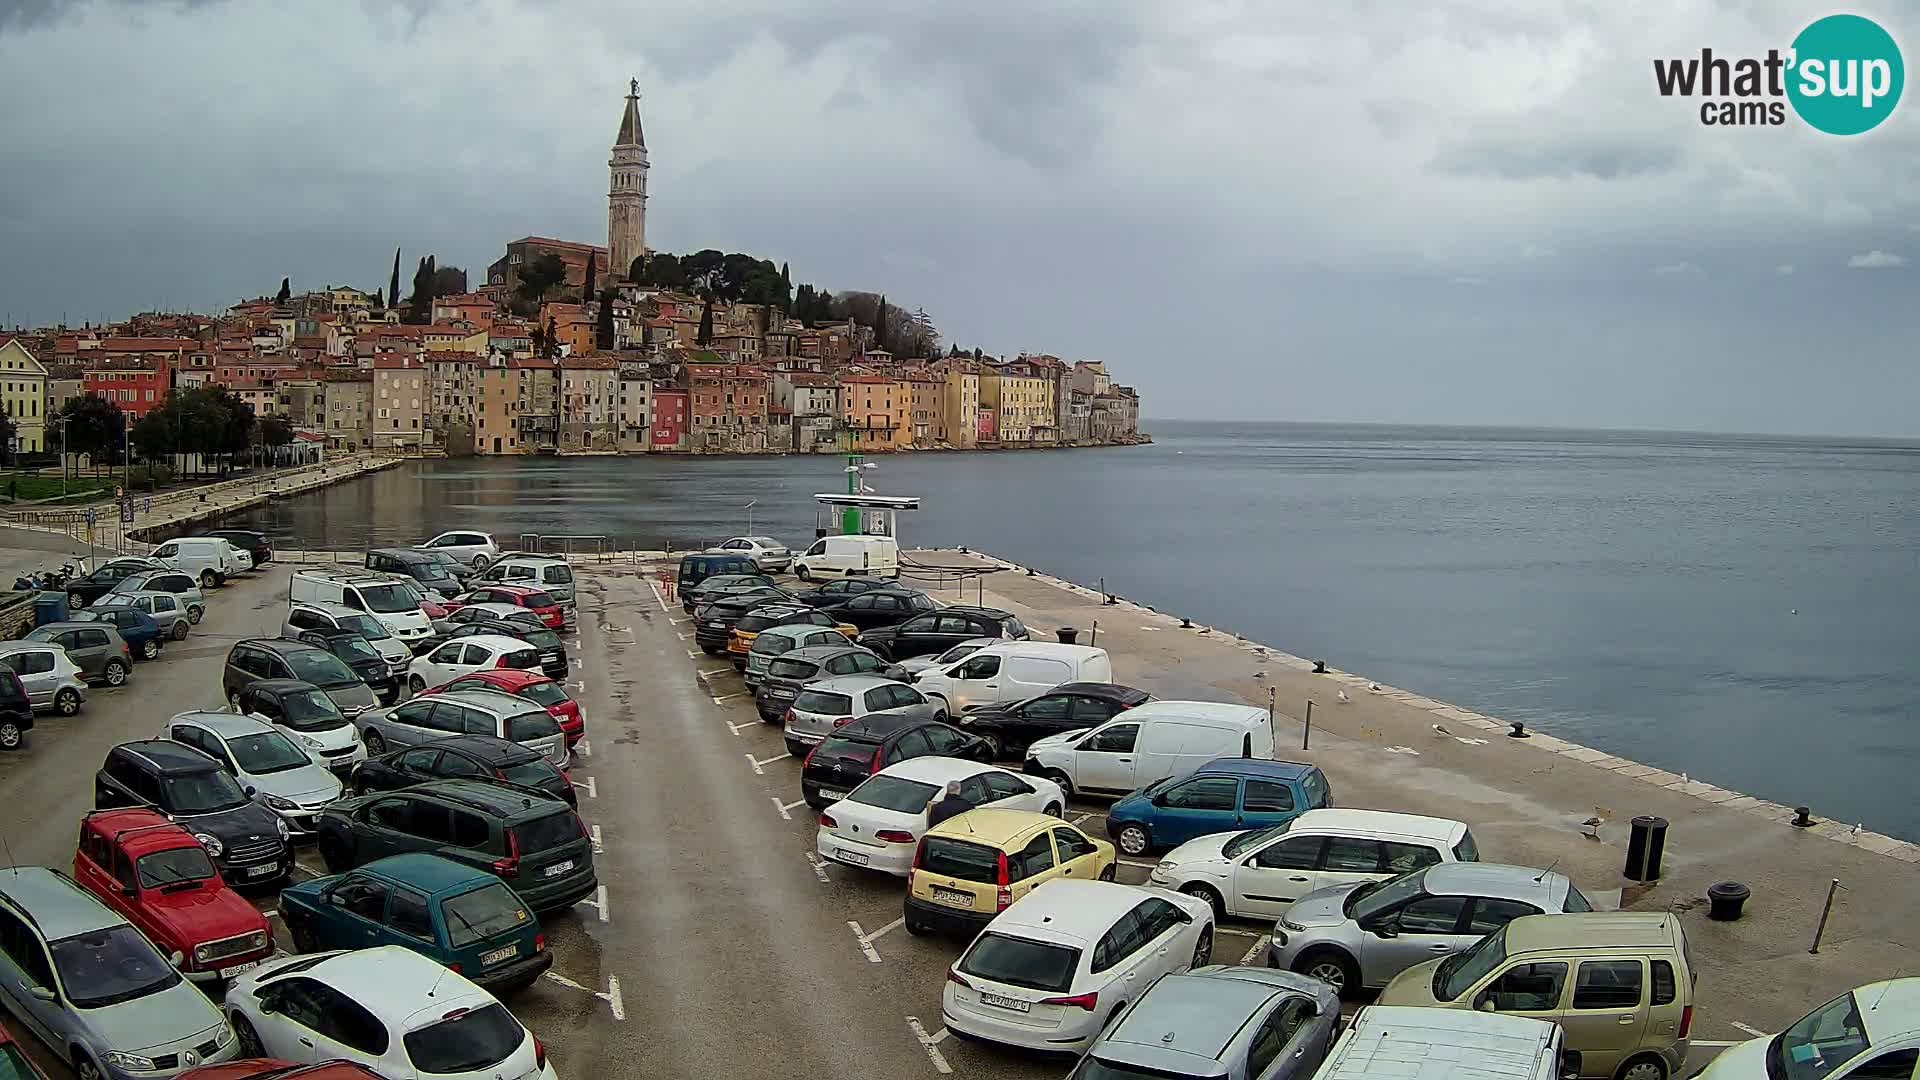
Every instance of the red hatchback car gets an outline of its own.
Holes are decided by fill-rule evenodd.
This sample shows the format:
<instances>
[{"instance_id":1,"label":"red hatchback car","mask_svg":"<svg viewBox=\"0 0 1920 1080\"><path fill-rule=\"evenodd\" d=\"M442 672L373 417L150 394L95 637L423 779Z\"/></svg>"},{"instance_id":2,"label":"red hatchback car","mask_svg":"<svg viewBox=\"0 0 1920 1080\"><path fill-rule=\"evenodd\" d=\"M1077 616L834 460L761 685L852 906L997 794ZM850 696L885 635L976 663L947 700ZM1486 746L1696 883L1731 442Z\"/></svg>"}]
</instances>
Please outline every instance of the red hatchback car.
<instances>
[{"instance_id":1,"label":"red hatchback car","mask_svg":"<svg viewBox=\"0 0 1920 1080\"><path fill-rule=\"evenodd\" d=\"M272 1058L245 1058L186 1070L178 1074L174 1080L286 1080L381 1080L378 1074L356 1063L340 1059L336 1059L313 1064L303 1064Z\"/></svg>"},{"instance_id":2,"label":"red hatchback car","mask_svg":"<svg viewBox=\"0 0 1920 1080\"><path fill-rule=\"evenodd\" d=\"M264 915L223 881L205 850L187 828L150 809L134 808L92 811L84 818L72 869L77 883L124 916L165 952L179 954L181 972L198 983L233 978L272 954L272 933Z\"/></svg>"},{"instance_id":3,"label":"red hatchback car","mask_svg":"<svg viewBox=\"0 0 1920 1080\"><path fill-rule=\"evenodd\" d=\"M535 612L549 629L562 630L566 626L565 610L550 594L542 590L519 586L490 584L471 590L458 599L461 605L486 602L510 604Z\"/></svg>"},{"instance_id":4,"label":"red hatchback car","mask_svg":"<svg viewBox=\"0 0 1920 1080\"><path fill-rule=\"evenodd\" d=\"M491 690L523 698L545 707L561 728L569 748L578 742L585 734L584 715L578 702L569 695L562 684L536 671L498 668L476 671L422 692L428 694L459 690Z\"/></svg>"}]
</instances>

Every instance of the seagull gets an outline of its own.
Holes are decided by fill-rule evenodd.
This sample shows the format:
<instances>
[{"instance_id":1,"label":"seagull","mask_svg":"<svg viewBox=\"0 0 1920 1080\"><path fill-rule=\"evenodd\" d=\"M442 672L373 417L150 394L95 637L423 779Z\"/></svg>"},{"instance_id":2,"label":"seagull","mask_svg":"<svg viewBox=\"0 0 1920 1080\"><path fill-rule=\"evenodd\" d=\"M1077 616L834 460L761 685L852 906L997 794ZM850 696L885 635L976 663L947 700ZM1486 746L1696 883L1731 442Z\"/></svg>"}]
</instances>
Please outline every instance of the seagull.
<instances>
[{"instance_id":1,"label":"seagull","mask_svg":"<svg viewBox=\"0 0 1920 1080\"><path fill-rule=\"evenodd\" d=\"M1850 830L1849 835L1857 835L1861 830L1863 823L1856 823Z\"/></svg>"},{"instance_id":2,"label":"seagull","mask_svg":"<svg viewBox=\"0 0 1920 1080\"><path fill-rule=\"evenodd\" d=\"M1436 723L1431 725L1433 730L1444 736L1452 737L1452 733L1442 725Z\"/></svg>"},{"instance_id":3,"label":"seagull","mask_svg":"<svg viewBox=\"0 0 1920 1080\"><path fill-rule=\"evenodd\" d=\"M1349 703L1351 699L1344 689L1336 691L1337 702L1341 704Z\"/></svg>"},{"instance_id":4,"label":"seagull","mask_svg":"<svg viewBox=\"0 0 1920 1080\"><path fill-rule=\"evenodd\" d=\"M1370 682L1368 685L1369 692L1377 694L1383 692L1381 686L1376 682Z\"/></svg>"},{"instance_id":5,"label":"seagull","mask_svg":"<svg viewBox=\"0 0 1920 1080\"><path fill-rule=\"evenodd\" d=\"M1689 775L1683 771L1680 775L1681 784L1686 784L1691 783Z\"/></svg>"}]
</instances>

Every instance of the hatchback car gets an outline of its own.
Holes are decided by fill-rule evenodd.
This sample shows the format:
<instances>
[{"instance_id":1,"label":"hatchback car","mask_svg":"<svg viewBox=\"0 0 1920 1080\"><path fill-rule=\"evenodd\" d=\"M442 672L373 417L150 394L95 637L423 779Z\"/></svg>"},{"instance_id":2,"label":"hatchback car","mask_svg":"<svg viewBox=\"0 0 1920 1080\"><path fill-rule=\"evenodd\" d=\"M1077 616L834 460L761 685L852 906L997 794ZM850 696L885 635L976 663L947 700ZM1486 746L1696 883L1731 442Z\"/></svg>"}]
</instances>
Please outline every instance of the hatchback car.
<instances>
[{"instance_id":1,"label":"hatchback car","mask_svg":"<svg viewBox=\"0 0 1920 1080\"><path fill-rule=\"evenodd\" d=\"M1331 805L1330 787L1322 771L1313 765L1253 758L1225 757L1212 760L1190 774L1163 779L1120 799L1110 808L1106 823L1107 832L1127 855L1138 856L1153 850L1172 847L1209 833L1263 828L1292 820L1306 811Z\"/></svg>"},{"instance_id":2,"label":"hatchback car","mask_svg":"<svg viewBox=\"0 0 1920 1080\"><path fill-rule=\"evenodd\" d=\"M100 605L71 612L67 623L99 622L112 626L127 644L134 659L151 660L158 658L168 634L150 614L131 604L117 603Z\"/></svg>"},{"instance_id":3,"label":"hatchback car","mask_svg":"<svg viewBox=\"0 0 1920 1080\"><path fill-rule=\"evenodd\" d=\"M412 578L422 589L443 599L459 594L462 590L461 580L448 569L445 563L424 551L406 548L377 548L367 550L364 557L366 569Z\"/></svg>"},{"instance_id":4,"label":"hatchback car","mask_svg":"<svg viewBox=\"0 0 1920 1080\"><path fill-rule=\"evenodd\" d=\"M388 705L399 697L400 684L384 657L358 631L342 628L302 630L294 640L326 650L347 666L352 673L372 691L377 702Z\"/></svg>"},{"instance_id":5,"label":"hatchback car","mask_svg":"<svg viewBox=\"0 0 1920 1080\"><path fill-rule=\"evenodd\" d=\"M226 768L241 784L244 792L277 814L295 837L310 837L317 813L344 794L341 780L282 732L262 720L227 712L184 712L171 717L160 736L203 752Z\"/></svg>"},{"instance_id":6,"label":"hatchback car","mask_svg":"<svg viewBox=\"0 0 1920 1080\"><path fill-rule=\"evenodd\" d=\"M709 655L719 655L725 651L734 625L750 611L785 600L785 594L776 589L761 589L724 596L710 601L703 600L695 610L694 643Z\"/></svg>"},{"instance_id":7,"label":"hatchback car","mask_svg":"<svg viewBox=\"0 0 1920 1080\"><path fill-rule=\"evenodd\" d=\"M811 606L824 607L840 603L858 594L875 589L892 589L897 587L893 580L866 576L853 576L834 579L813 588L797 592L794 599Z\"/></svg>"},{"instance_id":8,"label":"hatchback car","mask_svg":"<svg viewBox=\"0 0 1920 1080\"><path fill-rule=\"evenodd\" d=\"M1157 1077L1166 1080L1309 1080L1332 1048L1340 1026L1340 1002L1327 986L1291 973L1212 965L1161 977L1092 1044L1068 1080L1109 1080L1116 1077Z\"/></svg>"},{"instance_id":9,"label":"hatchback car","mask_svg":"<svg viewBox=\"0 0 1920 1080\"><path fill-rule=\"evenodd\" d=\"M447 637L451 639L485 636L507 637L526 642L538 651L540 673L554 679L564 678L569 670L567 651L560 635L539 623L513 619L481 618L453 627Z\"/></svg>"},{"instance_id":10,"label":"hatchback car","mask_svg":"<svg viewBox=\"0 0 1920 1080\"><path fill-rule=\"evenodd\" d=\"M552 715L564 734L569 748L573 747L585 734L584 714L578 701L572 698L563 684L540 673L515 669L497 668L474 672L425 691L425 696L448 692L473 690L498 692L525 699L543 707Z\"/></svg>"},{"instance_id":11,"label":"hatchback car","mask_svg":"<svg viewBox=\"0 0 1920 1080\"><path fill-rule=\"evenodd\" d=\"M84 576L73 578L65 585L69 609L78 609L96 601L103 595L115 590L121 581L130 576L152 570L165 569L164 565L155 560L142 557L122 557L103 564Z\"/></svg>"},{"instance_id":12,"label":"hatchback car","mask_svg":"<svg viewBox=\"0 0 1920 1080\"><path fill-rule=\"evenodd\" d=\"M1592 911L1590 904L1566 876L1534 868L1486 863L1442 863L1380 882L1338 886L1313 892L1292 904L1274 927L1267 957L1267 966L1301 972L1328 983L1344 994L1384 985L1407 967L1465 949L1516 918L1529 915Z\"/></svg>"},{"instance_id":13,"label":"hatchback car","mask_svg":"<svg viewBox=\"0 0 1920 1080\"><path fill-rule=\"evenodd\" d=\"M1010 640L1028 640L1029 632L1015 615L999 609L970 606L950 606L935 612L922 613L895 625L882 627L862 633L857 641L884 658L898 660L939 652L975 637L995 637Z\"/></svg>"},{"instance_id":14,"label":"hatchback car","mask_svg":"<svg viewBox=\"0 0 1920 1080\"><path fill-rule=\"evenodd\" d=\"M204 983L235 977L272 953L272 931L260 911L223 881L205 850L186 828L147 808L94 811L84 817L72 866L75 880L99 900L129 920L158 947L181 958L176 965L189 979Z\"/></svg>"},{"instance_id":15,"label":"hatchback car","mask_svg":"<svg viewBox=\"0 0 1920 1080\"><path fill-rule=\"evenodd\" d=\"M888 766L916 757L939 756L987 762L991 760L989 747L945 723L887 713L867 716L837 728L807 754L802 765L801 788L804 802L816 810L840 799L870 776Z\"/></svg>"},{"instance_id":16,"label":"hatchback car","mask_svg":"<svg viewBox=\"0 0 1920 1080\"><path fill-rule=\"evenodd\" d=\"M271 542L265 534L256 530L236 529L213 529L204 531L196 535L224 539L248 555L254 568L262 567L272 560L273 552Z\"/></svg>"},{"instance_id":17,"label":"hatchback car","mask_svg":"<svg viewBox=\"0 0 1920 1080\"><path fill-rule=\"evenodd\" d=\"M849 643L845 644L805 647L788 652L769 661L764 678L755 698L757 711L763 722L782 723L787 710L803 686L816 680L839 676L880 674L889 666L869 650Z\"/></svg>"},{"instance_id":18,"label":"hatchback car","mask_svg":"<svg viewBox=\"0 0 1920 1080\"><path fill-rule=\"evenodd\" d=\"M845 645L849 641L841 631L829 625L795 624L769 627L757 633L747 653L742 671L743 680L749 691L757 691L765 679L766 668L774 658L797 650L820 645Z\"/></svg>"},{"instance_id":19,"label":"hatchback car","mask_svg":"<svg viewBox=\"0 0 1920 1080\"><path fill-rule=\"evenodd\" d=\"M292 864L288 824L280 817L248 796L236 779L208 754L172 740L147 740L122 744L110 749L94 781L95 809L151 808L185 825L216 863L226 881L237 886L273 884L290 875Z\"/></svg>"},{"instance_id":20,"label":"hatchback car","mask_svg":"<svg viewBox=\"0 0 1920 1080\"><path fill-rule=\"evenodd\" d=\"M237 1039L219 1010L176 969L135 926L57 871L37 865L0 868L0 939L10 946L0 950L0 1001L84 1080L142 1080L170 1077L191 1064L224 1061L237 1055Z\"/></svg>"},{"instance_id":21,"label":"hatchback car","mask_svg":"<svg viewBox=\"0 0 1920 1080\"><path fill-rule=\"evenodd\" d=\"M851 641L856 632L853 626L839 624L827 613L802 605L783 602L755 608L737 619L729 633L726 649L736 669L745 673L751 650L761 633L771 629L790 626L804 626L834 630L842 635L842 641Z\"/></svg>"},{"instance_id":22,"label":"hatchback car","mask_svg":"<svg viewBox=\"0 0 1920 1080\"><path fill-rule=\"evenodd\" d=\"M471 780L434 780L399 790L346 799L329 807L320 819L320 852L330 872L342 872L390 855L426 851L492 872L508 883L537 911L565 908L594 893L597 883L588 831L571 807L562 802L498 784Z\"/></svg>"},{"instance_id":23,"label":"hatchback car","mask_svg":"<svg viewBox=\"0 0 1920 1080\"><path fill-rule=\"evenodd\" d=\"M762 570L774 573L785 572L791 565L793 556L788 547L774 538L763 536L743 536L729 539L709 550L725 553L740 554L752 559Z\"/></svg>"},{"instance_id":24,"label":"hatchback car","mask_svg":"<svg viewBox=\"0 0 1920 1080\"><path fill-rule=\"evenodd\" d=\"M857 626L861 632L896 625L923 613L934 611L938 606L925 593L909 587L895 585L887 588L868 590L851 596L840 602L815 606L834 617L836 621Z\"/></svg>"},{"instance_id":25,"label":"hatchback car","mask_svg":"<svg viewBox=\"0 0 1920 1080\"><path fill-rule=\"evenodd\" d=\"M1761 1080L1820 1077L1824 1080L1877 1080L1907 1077L1914 1067L1920 1043L1920 978L1904 977L1863 985L1819 1006L1775 1036L1761 1036L1723 1051L1697 1076L1702 1080Z\"/></svg>"},{"instance_id":26,"label":"hatchback car","mask_svg":"<svg viewBox=\"0 0 1920 1080\"><path fill-rule=\"evenodd\" d=\"M752 559L742 554L705 552L682 555L677 568L675 586L684 602L688 592L710 577L722 574L759 573L759 569Z\"/></svg>"},{"instance_id":27,"label":"hatchback car","mask_svg":"<svg viewBox=\"0 0 1920 1080\"><path fill-rule=\"evenodd\" d=\"M518 586L547 592L563 607L574 607L576 596L574 575L569 563L562 557L534 552L507 552L488 564L477 576L478 581Z\"/></svg>"},{"instance_id":28,"label":"hatchback car","mask_svg":"<svg viewBox=\"0 0 1920 1080\"><path fill-rule=\"evenodd\" d=\"M284 734L319 763L344 779L365 756L358 730L338 709L324 691L310 683L289 679L268 679L251 682L241 689L233 707L238 712L267 723Z\"/></svg>"},{"instance_id":29,"label":"hatchback car","mask_svg":"<svg viewBox=\"0 0 1920 1080\"><path fill-rule=\"evenodd\" d=\"M553 964L543 932L524 901L495 875L452 860L423 852L378 859L345 874L304 881L282 890L278 908L298 953L392 945L403 947L460 972L477 985L502 992L526 988Z\"/></svg>"},{"instance_id":30,"label":"hatchback car","mask_svg":"<svg viewBox=\"0 0 1920 1080\"><path fill-rule=\"evenodd\" d=\"M490 993L449 968L408 948L387 945L374 948L289 957L267 964L236 981L226 992L224 1004L245 1053L303 1063L342 1060L362 1065L387 1080L423 1080L428 1077L462 1080L557 1080L541 1043Z\"/></svg>"},{"instance_id":31,"label":"hatchback car","mask_svg":"<svg viewBox=\"0 0 1920 1080\"><path fill-rule=\"evenodd\" d=\"M972 938L998 913L1040 886L1054 880L1114 880L1116 854L1111 844L1093 839L1074 825L1054 817L1027 811L988 808L964 812L928 830L921 839L914 860L904 904L903 925L911 934L936 930Z\"/></svg>"},{"instance_id":32,"label":"hatchback car","mask_svg":"<svg viewBox=\"0 0 1920 1080\"><path fill-rule=\"evenodd\" d=\"M698 585L686 591L681 598L682 610L690 615L698 606L731 596L764 591L783 592L773 578L761 573L715 575L704 580Z\"/></svg>"},{"instance_id":33,"label":"hatchback car","mask_svg":"<svg viewBox=\"0 0 1920 1080\"><path fill-rule=\"evenodd\" d=\"M146 591L113 593L109 604L132 606L153 618L167 636L175 641L185 640L191 631L191 626L197 621L179 596L170 592Z\"/></svg>"},{"instance_id":34,"label":"hatchback car","mask_svg":"<svg viewBox=\"0 0 1920 1080\"><path fill-rule=\"evenodd\" d=\"M420 696L389 708L371 711L356 719L369 753L377 756L390 747L417 745L459 734L481 734L506 739L542 753L557 766L564 768L571 762L563 733L553 716L536 702L489 689L450 691L429 696Z\"/></svg>"},{"instance_id":35,"label":"hatchback car","mask_svg":"<svg viewBox=\"0 0 1920 1080\"><path fill-rule=\"evenodd\" d=\"M822 858L845 865L877 870L904 878L910 875L918 842L929 827L929 809L951 783L958 783L960 797L973 806L1038 812L1055 817L1062 815L1067 798L1057 785L1042 778L1023 776L995 766L951 758L929 756L909 759L886 767L855 787L845 799L832 803L820 814L815 849Z\"/></svg>"},{"instance_id":36,"label":"hatchback car","mask_svg":"<svg viewBox=\"0 0 1920 1080\"><path fill-rule=\"evenodd\" d=\"M993 742L999 757L1019 759L1031 743L1048 736L1097 727L1121 712L1152 700L1148 692L1116 683L1073 682L1055 686L1042 694L1009 704L986 704L965 713L958 721L962 727ZM985 645L995 644L994 639L975 639L943 654L942 661L950 654L955 663Z\"/></svg>"},{"instance_id":37,"label":"hatchback car","mask_svg":"<svg viewBox=\"0 0 1920 1080\"><path fill-rule=\"evenodd\" d=\"M16 676L33 709L53 712L65 716L77 715L86 697L86 684L79 669L60 646L50 643L0 642L0 662Z\"/></svg>"},{"instance_id":38,"label":"hatchback car","mask_svg":"<svg viewBox=\"0 0 1920 1080\"><path fill-rule=\"evenodd\" d=\"M478 567L483 566L497 556L499 549L490 535L476 531L458 530L442 533L417 546L423 549L445 553L471 566Z\"/></svg>"},{"instance_id":39,"label":"hatchback car","mask_svg":"<svg viewBox=\"0 0 1920 1080\"><path fill-rule=\"evenodd\" d=\"M1214 917L1205 904L1191 897L1109 882L1061 880L1027 894L993 919L948 972L940 1009L947 1029L956 1035L1042 1051L1069 1052L1086 1048L1129 1002L1145 992L1161 976L1208 965L1214 946Z\"/></svg>"},{"instance_id":40,"label":"hatchback car","mask_svg":"<svg viewBox=\"0 0 1920 1080\"><path fill-rule=\"evenodd\" d=\"M908 676L936 668L942 668L958 662L982 648L994 644L1000 639L983 637L966 640L936 655L925 655L900 661L898 667Z\"/></svg>"},{"instance_id":41,"label":"hatchback car","mask_svg":"<svg viewBox=\"0 0 1920 1080\"><path fill-rule=\"evenodd\" d=\"M352 718L377 704L373 690L342 661L329 651L309 644L274 638L258 638L240 640L229 650L222 676L223 689L230 704L237 701L241 690L252 682L262 679L294 679L315 685L328 695L342 714Z\"/></svg>"},{"instance_id":42,"label":"hatchback car","mask_svg":"<svg viewBox=\"0 0 1920 1080\"><path fill-rule=\"evenodd\" d=\"M10 752L22 749L26 744L27 733L34 725L33 708L19 676L10 671L0 671L0 750Z\"/></svg>"},{"instance_id":43,"label":"hatchback car","mask_svg":"<svg viewBox=\"0 0 1920 1080\"><path fill-rule=\"evenodd\" d=\"M164 569L143 571L127 576L115 584L111 592L130 594L160 592L174 595L187 612L190 622L197 625L206 613L206 600L204 592L192 575L176 570Z\"/></svg>"},{"instance_id":44,"label":"hatchback car","mask_svg":"<svg viewBox=\"0 0 1920 1080\"><path fill-rule=\"evenodd\" d=\"M455 735L366 760L353 772L352 785L355 796L402 788L434 779L471 779L490 780L536 790L576 806L576 793L570 778L538 751L492 735Z\"/></svg>"},{"instance_id":45,"label":"hatchback car","mask_svg":"<svg viewBox=\"0 0 1920 1080\"><path fill-rule=\"evenodd\" d=\"M24 641L49 643L61 647L86 681L117 687L125 683L131 670L133 652L114 626L100 623L53 622L41 625L27 632L23 637Z\"/></svg>"},{"instance_id":46,"label":"hatchback car","mask_svg":"<svg viewBox=\"0 0 1920 1080\"><path fill-rule=\"evenodd\" d=\"M488 602L510 604L536 613L550 630L562 630L571 626L575 617L571 608L563 608L553 595L543 590L510 585L488 584L468 591L457 600L461 605Z\"/></svg>"},{"instance_id":47,"label":"hatchback car","mask_svg":"<svg viewBox=\"0 0 1920 1080\"><path fill-rule=\"evenodd\" d=\"M788 752L799 758L835 729L862 718L875 715L895 715L908 718L941 721L946 719L945 711L908 684L869 675L836 677L809 684L798 693L785 715L783 729Z\"/></svg>"},{"instance_id":48,"label":"hatchback car","mask_svg":"<svg viewBox=\"0 0 1920 1080\"><path fill-rule=\"evenodd\" d=\"M415 654L410 646L392 633L379 619L363 611L357 611L344 605L319 602L291 603L278 636L290 640L298 640L302 631L341 629L350 630L364 638L384 659L392 676L403 677Z\"/></svg>"},{"instance_id":49,"label":"hatchback car","mask_svg":"<svg viewBox=\"0 0 1920 1080\"><path fill-rule=\"evenodd\" d=\"M460 638L438 645L414 659L409 669L407 680L410 691L417 695L432 685L438 685L477 671L499 668L537 671L542 665L539 651L533 644L511 637L494 634L480 634Z\"/></svg>"}]
</instances>

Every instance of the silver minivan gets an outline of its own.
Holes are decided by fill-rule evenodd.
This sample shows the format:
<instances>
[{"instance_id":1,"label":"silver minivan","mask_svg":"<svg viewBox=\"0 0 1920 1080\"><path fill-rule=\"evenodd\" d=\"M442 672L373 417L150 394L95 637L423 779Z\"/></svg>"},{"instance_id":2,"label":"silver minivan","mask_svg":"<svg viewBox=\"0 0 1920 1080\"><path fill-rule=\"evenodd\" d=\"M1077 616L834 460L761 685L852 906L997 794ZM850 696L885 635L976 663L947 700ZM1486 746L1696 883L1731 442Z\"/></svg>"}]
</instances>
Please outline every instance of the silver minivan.
<instances>
[{"instance_id":1,"label":"silver minivan","mask_svg":"<svg viewBox=\"0 0 1920 1080\"><path fill-rule=\"evenodd\" d=\"M490 691L462 690L417 697L387 708L369 710L354 718L370 756L378 756L390 748L425 743L459 734L483 734L505 739L539 751L556 766L565 769L571 762L565 738L554 717L544 707L526 699Z\"/></svg>"},{"instance_id":2,"label":"silver minivan","mask_svg":"<svg viewBox=\"0 0 1920 1080\"><path fill-rule=\"evenodd\" d=\"M546 592L565 608L575 605L575 587L574 576L568 563L562 558L514 552L504 555L487 567L478 577L478 581L534 588Z\"/></svg>"},{"instance_id":3,"label":"silver minivan","mask_svg":"<svg viewBox=\"0 0 1920 1080\"><path fill-rule=\"evenodd\" d=\"M850 675L813 682L801 688L784 717L784 731L787 750L796 757L802 757L836 728L871 715L884 714L915 718L943 720L946 715L911 686L889 679L864 675Z\"/></svg>"},{"instance_id":4,"label":"silver minivan","mask_svg":"<svg viewBox=\"0 0 1920 1080\"><path fill-rule=\"evenodd\" d=\"M78 667L67 655L64 649L51 643L15 641L0 643L0 662L18 675L35 710L49 710L61 715L71 716L78 712L86 697L86 686Z\"/></svg>"}]
</instances>

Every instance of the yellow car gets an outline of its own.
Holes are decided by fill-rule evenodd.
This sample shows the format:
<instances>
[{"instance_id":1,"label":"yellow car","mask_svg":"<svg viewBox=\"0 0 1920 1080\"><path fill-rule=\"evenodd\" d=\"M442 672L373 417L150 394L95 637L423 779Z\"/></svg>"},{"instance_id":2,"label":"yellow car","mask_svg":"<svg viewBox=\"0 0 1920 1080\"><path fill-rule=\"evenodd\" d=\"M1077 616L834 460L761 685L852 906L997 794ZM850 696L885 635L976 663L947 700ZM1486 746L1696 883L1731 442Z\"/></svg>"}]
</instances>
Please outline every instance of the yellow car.
<instances>
[{"instance_id":1,"label":"yellow car","mask_svg":"<svg viewBox=\"0 0 1920 1080\"><path fill-rule=\"evenodd\" d=\"M904 926L914 934L935 930L973 935L1019 898L1053 878L1114 880L1115 848L1062 819L1028 811L985 808L962 813L926 832L917 849L904 904Z\"/></svg>"},{"instance_id":2,"label":"yellow car","mask_svg":"<svg viewBox=\"0 0 1920 1080\"><path fill-rule=\"evenodd\" d=\"M726 650L736 669L744 669L753 644L761 631L777 626L812 625L836 629L850 641L858 635L858 628L852 625L838 623L830 616L806 606L782 602L755 609L742 616L729 632Z\"/></svg>"}]
</instances>

